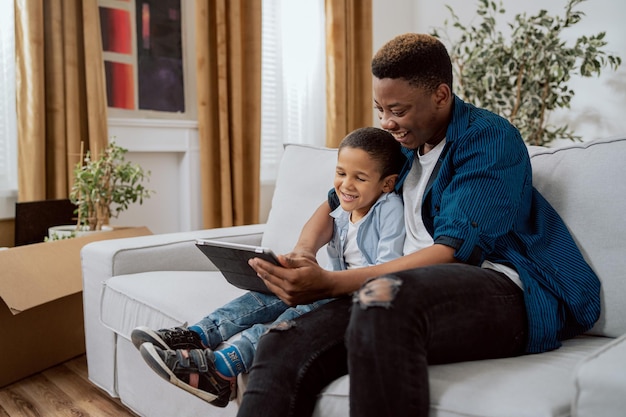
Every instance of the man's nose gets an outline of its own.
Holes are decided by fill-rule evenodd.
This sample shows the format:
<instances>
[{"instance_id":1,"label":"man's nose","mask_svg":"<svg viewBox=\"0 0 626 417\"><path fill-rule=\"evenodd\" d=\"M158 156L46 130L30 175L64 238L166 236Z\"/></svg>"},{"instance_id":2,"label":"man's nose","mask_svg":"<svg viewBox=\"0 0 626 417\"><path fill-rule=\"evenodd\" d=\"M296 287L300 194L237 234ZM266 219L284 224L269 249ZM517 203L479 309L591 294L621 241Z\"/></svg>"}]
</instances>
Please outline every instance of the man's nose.
<instances>
[{"instance_id":1,"label":"man's nose","mask_svg":"<svg viewBox=\"0 0 626 417\"><path fill-rule=\"evenodd\" d=\"M380 116L380 122L381 128L385 129L386 130L392 130L397 127L397 123L395 121L392 116L385 116L384 114Z\"/></svg>"}]
</instances>

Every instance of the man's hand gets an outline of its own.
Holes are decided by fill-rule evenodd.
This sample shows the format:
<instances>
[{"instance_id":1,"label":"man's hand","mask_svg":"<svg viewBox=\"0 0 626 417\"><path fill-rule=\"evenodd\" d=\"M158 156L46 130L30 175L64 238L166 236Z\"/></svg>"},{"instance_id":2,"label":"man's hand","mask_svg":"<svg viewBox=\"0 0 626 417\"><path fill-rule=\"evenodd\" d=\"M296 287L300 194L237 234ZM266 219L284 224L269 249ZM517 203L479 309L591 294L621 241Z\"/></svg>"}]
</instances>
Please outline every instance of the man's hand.
<instances>
[{"instance_id":1,"label":"man's hand","mask_svg":"<svg viewBox=\"0 0 626 417\"><path fill-rule=\"evenodd\" d=\"M249 261L250 266L256 271L258 276L263 279L267 287L277 296L287 304L293 306L301 304L307 304L311 302L330 297L330 292L332 288L328 272L319 266L315 258L306 253L299 255L293 252L287 255L279 255L278 259L282 266L277 266L258 258L254 258Z\"/></svg>"}]
</instances>

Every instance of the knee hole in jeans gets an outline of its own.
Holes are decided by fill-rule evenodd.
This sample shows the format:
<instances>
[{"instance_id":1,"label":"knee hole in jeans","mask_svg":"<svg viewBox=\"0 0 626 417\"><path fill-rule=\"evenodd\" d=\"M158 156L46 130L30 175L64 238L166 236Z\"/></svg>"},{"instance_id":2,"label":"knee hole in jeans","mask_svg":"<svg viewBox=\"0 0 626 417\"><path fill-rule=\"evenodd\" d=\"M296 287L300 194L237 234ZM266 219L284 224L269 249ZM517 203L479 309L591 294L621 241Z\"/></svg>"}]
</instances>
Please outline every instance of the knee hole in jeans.
<instances>
[{"instance_id":1,"label":"knee hole in jeans","mask_svg":"<svg viewBox=\"0 0 626 417\"><path fill-rule=\"evenodd\" d=\"M389 308L400 288L402 281L400 278L388 276L382 276L367 281L355 295L353 301L358 304L363 309L370 307L380 307Z\"/></svg>"}]
</instances>

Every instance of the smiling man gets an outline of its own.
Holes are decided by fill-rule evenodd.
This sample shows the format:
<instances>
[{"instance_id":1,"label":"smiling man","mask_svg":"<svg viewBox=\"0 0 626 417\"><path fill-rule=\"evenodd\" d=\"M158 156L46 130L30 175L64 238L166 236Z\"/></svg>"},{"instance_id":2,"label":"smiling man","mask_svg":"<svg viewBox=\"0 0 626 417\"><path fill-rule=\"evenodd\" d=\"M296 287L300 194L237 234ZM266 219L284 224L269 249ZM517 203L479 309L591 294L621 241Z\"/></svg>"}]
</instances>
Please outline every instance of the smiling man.
<instances>
[{"instance_id":1,"label":"smiling man","mask_svg":"<svg viewBox=\"0 0 626 417\"><path fill-rule=\"evenodd\" d=\"M298 320L299 331L272 332L262 339L239 415L245 416L261 410L272 410L275 415L311 415L317 392L327 384L350 369L351 416L404 415L427 416L429 407L428 364L513 356L559 348L560 341L590 329L599 315L599 281L583 258L558 214L533 187L528 151L517 129L503 118L462 101L453 94L451 62L445 47L433 36L417 34L398 35L378 51L372 61L374 100L381 126L392 134L413 157L403 185L406 237L402 257L380 265L345 271L324 271L312 259L332 228L327 216L337 202L333 194L308 223L292 253L280 259L284 267L273 266L258 259L250 262L269 288L290 305L325 297L341 298ZM297 347L288 360L275 353L280 345ZM293 389L275 391L270 380ZM355 292L353 300L340 297ZM330 332L336 341L328 344Z\"/></svg>"},{"instance_id":2,"label":"smiling man","mask_svg":"<svg viewBox=\"0 0 626 417\"><path fill-rule=\"evenodd\" d=\"M585 261L558 214L533 187L529 155L518 130L503 118L462 101L453 94L451 61L445 47L433 36L409 33L392 39L377 52L372 61L374 102L382 128L392 133L411 159L401 191L404 199L406 236L402 257L384 264L347 271L324 271L314 260L317 251L333 229L328 215L337 203L333 193L308 222L293 252L280 258L283 268L256 259L250 263L271 290L290 305L328 297L340 298L297 320L293 330L269 333L261 339L239 415L250 416L268 411L277 416L311 416L320 389L350 370L350 415L362 417L386 415L428 416L429 403L428 364L432 364L513 356L559 348L561 341L591 328L600 312L599 281ZM289 357L276 353L286 349Z\"/></svg>"}]
</instances>

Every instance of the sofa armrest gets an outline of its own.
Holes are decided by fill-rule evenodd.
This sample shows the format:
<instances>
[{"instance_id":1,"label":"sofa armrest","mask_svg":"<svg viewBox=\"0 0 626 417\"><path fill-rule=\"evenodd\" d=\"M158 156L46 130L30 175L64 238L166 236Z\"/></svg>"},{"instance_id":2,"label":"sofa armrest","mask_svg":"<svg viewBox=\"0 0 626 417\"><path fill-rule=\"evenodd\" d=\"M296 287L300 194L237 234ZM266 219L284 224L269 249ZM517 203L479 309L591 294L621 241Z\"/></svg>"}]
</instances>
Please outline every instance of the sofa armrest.
<instances>
[{"instance_id":1,"label":"sofa armrest","mask_svg":"<svg viewBox=\"0 0 626 417\"><path fill-rule=\"evenodd\" d=\"M623 335L595 352L582 361L576 371L575 378L576 394L572 407L572 417L605 417L623 415L626 405L626 335Z\"/></svg>"},{"instance_id":2,"label":"sofa armrest","mask_svg":"<svg viewBox=\"0 0 626 417\"><path fill-rule=\"evenodd\" d=\"M90 272L92 266L99 271L107 271L107 276L111 276L161 270L176 271L215 270L214 266L195 246L195 241L201 238L214 239L255 245L260 244L265 225L261 224L201 230L189 232L161 234L93 242L84 246L81 252L83 272ZM88 273L84 278L90 278Z\"/></svg>"},{"instance_id":3,"label":"sofa armrest","mask_svg":"<svg viewBox=\"0 0 626 417\"><path fill-rule=\"evenodd\" d=\"M255 245L260 243L265 228L264 224L209 229L189 232L163 234L99 241L85 245L81 251L81 260L83 280L83 300L84 320L89 379L112 396L117 396L115 376L115 334L103 326L100 320L100 303L103 287L102 283L113 276L152 271L196 271L215 270L213 264L195 246L196 239L204 238L223 240Z\"/></svg>"}]
</instances>

